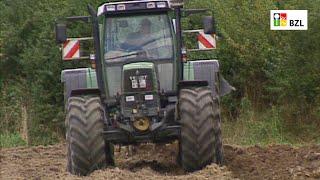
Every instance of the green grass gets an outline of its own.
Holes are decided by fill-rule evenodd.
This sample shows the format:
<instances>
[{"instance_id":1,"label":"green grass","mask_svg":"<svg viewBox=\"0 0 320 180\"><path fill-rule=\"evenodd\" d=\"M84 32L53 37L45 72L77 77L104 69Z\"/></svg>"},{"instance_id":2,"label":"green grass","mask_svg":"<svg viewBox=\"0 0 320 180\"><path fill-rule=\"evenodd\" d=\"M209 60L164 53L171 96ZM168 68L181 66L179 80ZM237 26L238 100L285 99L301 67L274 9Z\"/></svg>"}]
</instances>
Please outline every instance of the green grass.
<instances>
[{"instance_id":1,"label":"green grass","mask_svg":"<svg viewBox=\"0 0 320 180\"><path fill-rule=\"evenodd\" d=\"M271 120L269 121L266 120L262 121L255 121L243 119L240 119L235 122L228 121L223 123L222 128L224 143L230 144L245 145L256 145L279 144L291 144L291 143L287 136L283 132L281 127L277 124Z\"/></svg>"},{"instance_id":2,"label":"green grass","mask_svg":"<svg viewBox=\"0 0 320 180\"><path fill-rule=\"evenodd\" d=\"M248 101L244 100L242 103L242 110L240 111L240 115L237 120L232 121L223 119L222 126L222 130L224 143L228 144L245 145L257 145L280 144L291 144L296 146L305 145L316 144L320 145L320 131L319 127L316 123L312 124L304 123L306 122L289 121L283 118L280 108L274 107L268 109L263 112L258 112L254 111L251 105Z\"/></svg>"},{"instance_id":3,"label":"green grass","mask_svg":"<svg viewBox=\"0 0 320 180\"><path fill-rule=\"evenodd\" d=\"M37 126L33 126L29 131L31 139L31 144L32 146L43 145L50 145L55 144L62 140L64 137L62 132L59 132L57 128L53 129L51 129L47 126L41 125Z\"/></svg>"},{"instance_id":4,"label":"green grass","mask_svg":"<svg viewBox=\"0 0 320 180\"><path fill-rule=\"evenodd\" d=\"M8 134L0 134L0 148L6 148L10 147L25 146L26 144L26 143L21 137L19 133L12 133Z\"/></svg>"},{"instance_id":5,"label":"green grass","mask_svg":"<svg viewBox=\"0 0 320 180\"><path fill-rule=\"evenodd\" d=\"M63 140L56 135L52 133L44 134L42 133L41 135L40 133L38 134L33 136L32 139L31 145L33 146L42 145L52 145L58 143L60 143L58 142Z\"/></svg>"},{"instance_id":6,"label":"green grass","mask_svg":"<svg viewBox=\"0 0 320 180\"><path fill-rule=\"evenodd\" d=\"M18 133L8 133L4 134L0 134L0 148L6 148L22 146L26 146L28 144L20 137L22 136ZM37 132L31 132L31 144L32 146L43 145L49 145L53 144L58 143L60 139L56 136L51 133L46 134ZM33 134L36 133L38 134Z\"/></svg>"}]
</instances>

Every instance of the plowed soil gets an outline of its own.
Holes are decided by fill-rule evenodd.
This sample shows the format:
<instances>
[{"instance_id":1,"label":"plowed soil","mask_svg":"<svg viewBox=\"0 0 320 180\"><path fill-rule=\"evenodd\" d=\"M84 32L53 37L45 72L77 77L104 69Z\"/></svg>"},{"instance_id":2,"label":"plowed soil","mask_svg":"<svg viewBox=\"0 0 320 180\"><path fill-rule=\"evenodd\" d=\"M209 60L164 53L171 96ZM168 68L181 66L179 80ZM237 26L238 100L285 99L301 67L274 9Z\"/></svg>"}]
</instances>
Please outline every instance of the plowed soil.
<instances>
[{"instance_id":1,"label":"plowed soil","mask_svg":"<svg viewBox=\"0 0 320 180\"><path fill-rule=\"evenodd\" d=\"M2 149L0 155L0 179L127 179L131 180L136 179L232 179L310 179L320 179L320 146L312 146L295 148L290 146L282 145L273 145L265 147L253 146L255 147L243 147L227 145L224 146L225 160L225 165L221 167L214 164L208 166L202 170L192 173L185 173L176 163L176 155L177 149L175 144L158 147L151 145L143 145L139 146L137 152L130 156L127 156L124 146L120 152L116 152L116 161L117 167L112 167L93 172L90 176L84 177L80 177L72 175L66 172L66 153L64 144L60 144L52 146L25 147Z\"/></svg>"}]
</instances>

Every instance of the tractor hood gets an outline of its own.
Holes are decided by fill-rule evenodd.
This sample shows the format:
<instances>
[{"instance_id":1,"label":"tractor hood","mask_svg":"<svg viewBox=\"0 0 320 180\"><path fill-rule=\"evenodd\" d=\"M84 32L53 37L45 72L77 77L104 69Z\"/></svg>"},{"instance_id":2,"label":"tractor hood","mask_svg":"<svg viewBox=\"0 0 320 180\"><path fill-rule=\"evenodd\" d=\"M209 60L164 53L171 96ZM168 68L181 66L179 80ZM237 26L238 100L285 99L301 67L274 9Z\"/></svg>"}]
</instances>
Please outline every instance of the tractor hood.
<instances>
[{"instance_id":1,"label":"tractor hood","mask_svg":"<svg viewBox=\"0 0 320 180\"><path fill-rule=\"evenodd\" d=\"M160 106L158 94L158 83L155 71L155 67L153 63L149 62L139 62L135 63L125 64L122 69L122 85L123 83L122 90L121 102L122 110L122 114L126 117L149 117L157 115L159 106Z\"/></svg>"}]
</instances>

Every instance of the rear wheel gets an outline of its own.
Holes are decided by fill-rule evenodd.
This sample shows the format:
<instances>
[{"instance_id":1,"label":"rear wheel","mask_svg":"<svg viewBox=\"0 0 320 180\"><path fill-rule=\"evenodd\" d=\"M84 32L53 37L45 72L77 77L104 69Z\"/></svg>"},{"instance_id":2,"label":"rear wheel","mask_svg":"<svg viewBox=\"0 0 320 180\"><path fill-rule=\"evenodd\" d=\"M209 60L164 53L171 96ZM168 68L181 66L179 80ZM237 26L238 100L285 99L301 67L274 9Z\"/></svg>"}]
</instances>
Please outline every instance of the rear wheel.
<instances>
[{"instance_id":1,"label":"rear wheel","mask_svg":"<svg viewBox=\"0 0 320 180\"><path fill-rule=\"evenodd\" d=\"M94 171L94 170L103 168L109 165L114 165L113 156L113 146L109 143L105 143L102 133L104 126L104 110L98 97L85 98L79 97L71 97L68 101L67 114L66 118L66 122L67 156L67 170L71 173L77 175L86 175Z\"/></svg>"},{"instance_id":2,"label":"rear wheel","mask_svg":"<svg viewBox=\"0 0 320 180\"><path fill-rule=\"evenodd\" d=\"M179 161L184 170L189 171L193 171L198 170L211 163L215 162L221 165L223 156L222 153L222 145L221 134L219 102L212 97L211 90L207 87L196 87L198 88L186 89L181 89L180 94L178 107L179 119L181 126L181 138L179 144Z\"/></svg>"}]
</instances>

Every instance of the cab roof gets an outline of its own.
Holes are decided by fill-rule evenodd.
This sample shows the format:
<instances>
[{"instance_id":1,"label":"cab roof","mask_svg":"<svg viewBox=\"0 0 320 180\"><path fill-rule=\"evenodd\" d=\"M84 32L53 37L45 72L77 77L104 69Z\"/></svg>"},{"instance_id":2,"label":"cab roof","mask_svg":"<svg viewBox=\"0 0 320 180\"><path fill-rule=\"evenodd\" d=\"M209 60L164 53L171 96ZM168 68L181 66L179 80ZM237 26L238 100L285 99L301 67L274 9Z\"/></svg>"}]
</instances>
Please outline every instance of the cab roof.
<instances>
[{"instance_id":1,"label":"cab roof","mask_svg":"<svg viewBox=\"0 0 320 180\"><path fill-rule=\"evenodd\" d=\"M98 8L98 12L97 15L99 16L103 14L120 14L132 12L147 11L151 11L168 10L171 8L169 0L134 0L134 1L114 2L107 3L103 4Z\"/></svg>"}]
</instances>

